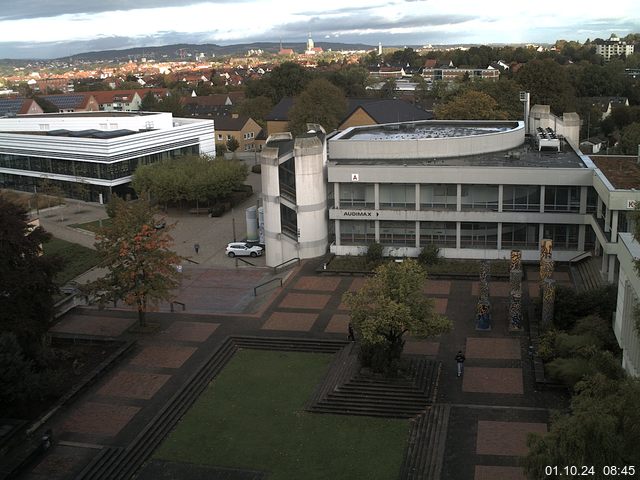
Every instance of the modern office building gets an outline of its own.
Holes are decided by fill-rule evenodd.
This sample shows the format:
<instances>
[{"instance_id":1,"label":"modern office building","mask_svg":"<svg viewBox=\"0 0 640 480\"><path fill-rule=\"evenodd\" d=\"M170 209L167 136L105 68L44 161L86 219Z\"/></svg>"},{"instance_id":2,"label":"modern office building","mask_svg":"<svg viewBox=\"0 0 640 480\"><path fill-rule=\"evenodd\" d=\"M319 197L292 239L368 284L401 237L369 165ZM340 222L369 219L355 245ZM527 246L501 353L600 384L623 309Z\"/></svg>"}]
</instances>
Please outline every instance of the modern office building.
<instances>
[{"instance_id":1,"label":"modern office building","mask_svg":"<svg viewBox=\"0 0 640 480\"><path fill-rule=\"evenodd\" d=\"M215 155L214 121L197 119L175 118L169 113L125 112L83 112L27 115L0 119L0 187L34 192L42 184L54 185L62 190L66 196L78 196L78 184L84 184L90 201L108 201L112 192L124 195L130 192L129 183L137 166L188 154L200 154Z\"/></svg>"},{"instance_id":2,"label":"modern office building","mask_svg":"<svg viewBox=\"0 0 640 480\"><path fill-rule=\"evenodd\" d=\"M625 55L626 56L634 54L634 45L621 41L616 34L612 34L608 40L601 41L596 43L596 54L603 56L604 60L608 62L613 57Z\"/></svg>"}]
</instances>

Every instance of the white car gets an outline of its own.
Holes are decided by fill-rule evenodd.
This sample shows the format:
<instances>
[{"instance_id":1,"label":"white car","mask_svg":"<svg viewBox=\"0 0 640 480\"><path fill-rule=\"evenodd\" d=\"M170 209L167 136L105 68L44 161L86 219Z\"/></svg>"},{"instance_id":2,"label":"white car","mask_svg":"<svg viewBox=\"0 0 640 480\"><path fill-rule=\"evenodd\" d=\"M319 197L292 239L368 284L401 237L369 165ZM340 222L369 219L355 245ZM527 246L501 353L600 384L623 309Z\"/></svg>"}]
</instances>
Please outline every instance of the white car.
<instances>
[{"instance_id":1,"label":"white car","mask_svg":"<svg viewBox=\"0 0 640 480\"><path fill-rule=\"evenodd\" d=\"M232 258L236 256L246 256L257 257L263 255L263 248L257 245L253 245L242 242L235 242L233 243L229 243L226 248L226 254Z\"/></svg>"}]
</instances>

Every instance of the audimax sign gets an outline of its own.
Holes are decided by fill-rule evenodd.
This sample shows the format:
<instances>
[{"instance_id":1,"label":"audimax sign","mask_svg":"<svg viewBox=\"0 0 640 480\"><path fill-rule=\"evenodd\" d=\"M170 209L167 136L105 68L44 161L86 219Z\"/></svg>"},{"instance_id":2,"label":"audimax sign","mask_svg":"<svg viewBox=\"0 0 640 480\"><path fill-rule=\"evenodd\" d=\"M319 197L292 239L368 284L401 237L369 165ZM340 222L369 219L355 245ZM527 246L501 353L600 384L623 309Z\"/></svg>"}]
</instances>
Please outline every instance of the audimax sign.
<instances>
[{"instance_id":1,"label":"audimax sign","mask_svg":"<svg viewBox=\"0 0 640 480\"><path fill-rule=\"evenodd\" d=\"M342 212L344 217L367 218L371 218L378 217L379 213L374 211L360 210L346 210Z\"/></svg>"}]
</instances>

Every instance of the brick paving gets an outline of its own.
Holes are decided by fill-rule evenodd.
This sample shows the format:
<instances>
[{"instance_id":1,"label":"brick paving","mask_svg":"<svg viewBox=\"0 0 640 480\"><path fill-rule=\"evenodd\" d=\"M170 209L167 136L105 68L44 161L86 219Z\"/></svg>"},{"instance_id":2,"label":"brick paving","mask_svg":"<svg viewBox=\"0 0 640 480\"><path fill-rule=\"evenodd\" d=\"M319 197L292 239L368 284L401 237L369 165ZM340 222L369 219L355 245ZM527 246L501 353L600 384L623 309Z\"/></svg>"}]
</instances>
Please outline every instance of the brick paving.
<instances>
[{"instance_id":1,"label":"brick paving","mask_svg":"<svg viewBox=\"0 0 640 480\"><path fill-rule=\"evenodd\" d=\"M464 373L462 391L467 392L503 394L517 394L522 395L524 391L521 368L497 368L475 367L465 367Z\"/></svg>"},{"instance_id":2,"label":"brick paving","mask_svg":"<svg viewBox=\"0 0 640 480\"><path fill-rule=\"evenodd\" d=\"M327 333L337 333L348 334L348 325L350 321L350 316L346 314L334 314L331 318L324 331Z\"/></svg>"},{"instance_id":3,"label":"brick paving","mask_svg":"<svg viewBox=\"0 0 640 480\"><path fill-rule=\"evenodd\" d=\"M63 480L68 478L68 472L76 469L95 454L95 450L60 445L56 445L51 452L38 463L32 471L30 477L51 480Z\"/></svg>"},{"instance_id":4,"label":"brick paving","mask_svg":"<svg viewBox=\"0 0 640 480\"><path fill-rule=\"evenodd\" d=\"M476 358L483 359L521 359L521 348L519 339L501 338L483 338L469 337L466 342L465 354L468 359Z\"/></svg>"},{"instance_id":5,"label":"brick paving","mask_svg":"<svg viewBox=\"0 0 640 480\"><path fill-rule=\"evenodd\" d=\"M436 280L428 279L423 290L424 294L435 295L449 295L451 287L451 281L447 280Z\"/></svg>"},{"instance_id":6,"label":"brick paving","mask_svg":"<svg viewBox=\"0 0 640 480\"><path fill-rule=\"evenodd\" d=\"M528 452L527 443L527 434L532 433L543 434L547 432L547 425L543 423L510 422L488 421L479 421L476 443L476 453L482 455L511 456L523 456Z\"/></svg>"},{"instance_id":7,"label":"brick paving","mask_svg":"<svg viewBox=\"0 0 640 480\"><path fill-rule=\"evenodd\" d=\"M172 376L163 374L133 372L127 371L118 371L98 392L99 395L141 399L150 399L165 383Z\"/></svg>"},{"instance_id":8,"label":"brick paving","mask_svg":"<svg viewBox=\"0 0 640 480\"><path fill-rule=\"evenodd\" d=\"M321 277L303 276L297 280L294 286L295 290L307 290L330 291L332 292L336 290L339 284L341 279L336 277Z\"/></svg>"},{"instance_id":9,"label":"brick paving","mask_svg":"<svg viewBox=\"0 0 640 480\"><path fill-rule=\"evenodd\" d=\"M448 299L446 298L433 298L434 306L436 312L443 315L447 313L446 312L448 304Z\"/></svg>"},{"instance_id":10,"label":"brick paving","mask_svg":"<svg viewBox=\"0 0 640 480\"><path fill-rule=\"evenodd\" d=\"M520 467L500 466L494 466L476 465L475 468L474 480L527 480L524 470Z\"/></svg>"},{"instance_id":11,"label":"brick paving","mask_svg":"<svg viewBox=\"0 0 640 480\"><path fill-rule=\"evenodd\" d=\"M324 308L330 299L330 295L329 295L295 293L288 293L280 303L279 308L292 308L315 309L319 310Z\"/></svg>"},{"instance_id":12,"label":"brick paving","mask_svg":"<svg viewBox=\"0 0 640 480\"><path fill-rule=\"evenodd\" d=\"M348 291L356 291L360 289L364 284L367 279L368 278L359 277L352 279L351 283L348 289Z\"/></svg>"},{"instance_id":13,"label":"brick paving","mask_svg":"<svg viewBox=\"0 0 640 480\"><path fill-rule=\"evenodd\" d=\"M144 347L142 351L133 358L130 363L132 365L154 368L169 368L176 369L181 367L192 355L197 350L195 347L166 345L150 345Z\"/></svg>"},{"instance_id":14,"label":"brick paving","mask_svg":"<svg viewBox=\"0 0 640 480\"><path fill-rule=\"evenodd\" d=\"M403 353L407 354L422 355L433 356L437 356L439 351L440 344L436 342L424 340L407 340L404 346Z\"/></svg>"},{"instance_id":15,"label":"brick paving","mask_svg":"<svg viewBox=\"0 0 640 480\"><path fill-rule=\"evenodd\" d=\"M76 315L66 315L63 320L50 329L53 332L86 335L102 336L117 337L121 335L129 328L136 323L136 318L122 318L96 315L91 317L91 322L87 321L86 316Z\"/></svg>"},{"instance_id":16,"label":"brick paving","mask_svg":"<svg viewBox=\"0 0 640 480\"><path fill-rule=\"evenodd\" d=\"M489 293L490 297L508 297L510 294L510 284L507 282L489 282ZM477 297L479 294L479 282L473 282L472 286L472 290L471 294Z\"/></svg>"},{"instance_id":17,"label":"brick paving","mask_svg":"<svg viewBox=\"0 0 640 480\"><path fill-rule=\"evenodd\" d=\"M300 313L278 312L274 312L264 324L261 329L268 330L299 331L310 331L318 316L318 314L312 313Z\"/></svg>"},{"instance_id":18,"label":"brick paving","mask_svg":"<svg viewBox=\"0 0 640 480\"><path fill-rule=\"evenodd\" d=\"M75 408L67 417L65 421L62 425L62 430L70 432L109 436L114 436L119 433L140 409L140 407L121 405L106 404L91 402L87 402Z\"/></svg>"},{"instance_id":19,"label":"brick paving","mask_svg":"<svg viewBox=\"0 0 640 480\"><path fill-rule=\"evenodd\" d=\"M215 323L191 322L189 321L180 321L171 324L169 328L162 332L163 338L181 341L204 342L215 332L219 325Z\"/></svg>"}]
</instances>

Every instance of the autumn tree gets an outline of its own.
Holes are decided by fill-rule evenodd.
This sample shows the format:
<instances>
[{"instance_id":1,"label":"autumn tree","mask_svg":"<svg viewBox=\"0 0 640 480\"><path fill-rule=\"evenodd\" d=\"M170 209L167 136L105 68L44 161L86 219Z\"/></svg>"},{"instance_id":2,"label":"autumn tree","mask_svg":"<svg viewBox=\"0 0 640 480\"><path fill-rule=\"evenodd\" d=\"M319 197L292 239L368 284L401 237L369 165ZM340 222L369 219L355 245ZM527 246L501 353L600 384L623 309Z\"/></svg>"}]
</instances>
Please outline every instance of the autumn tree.
<instances>
[{"instance_id":1,"label":"autumn tree","mask_svg":"<svg viewBox=\"0 0 640 480\"><path fill-rule=\"evenodd\" d=\"M372 368L377 371L392 373L397 369L399 360L404 344L403 336L408 333L414 336L428 337L447 332L452 328L452 322L435 311L433 300L426 298L423 289L427 276L426 271L415 261L410 259L400 263L392 262L386 263L377 268L373 277L368 279L358 292L346 292L343 298L351 313L351 321L361 343L361 359L364 365Z\"/></svg>"},{"instance_id":2,"label":"autumn tree","mask_svg":"<svg viewBox=\"0 0 640 480\"><path fill-rule=\"evenodd\" d=\"M170 250L173 241L168 233L174 225L169 225L162 229L155 229L154 211L146 201L138 200L131 202L115 199L115 214L110 225L102 228L97 235L96 248L101 261L100 265L107 270L107 274L89 285L100 301L123 300L127 305L136 306L140 326L146 326L146 314L149 308L164 301L171 301L174 297L174 291L180 284L181 275L176 268L183 258Z\"/></svg>"},{"instance_id":3,"label":"autumn tree","mask_svg":"<svg viewBox=\"0 0 640 480\"><path fill-rule=\"evenodd\" d=\"M499 109L496 101L488 94L473 90L469 90L459 95L454 97L449 101L438 106L435 110L435 115L437 119L450 120L502 120L508 117L507 113Z\"/></svg>"},{"instance_id":4,"label":"autumn tree","mask_svg":"<svg viewBox=\"0 0 640 480\"><path fill-rule=\"evenodd\" d=\"M30 225L26 210L0 196L0 333L14 333L25 351L32 353L39 349L40 339L47 329L53 314L53 295L59 291L54 282L54 276L62 268L58 257L41 256L41 245L52 237L41 228Z\"/></svg>"},{"instance_id":5,"label":"autumn tree","mask_svg":"<svg viewBox=\"0 0 640 480\"><path fill-rule=\"evenodd\" d=\"M235 152L239 147L240 146L239 141L234 137L236 136L232 136L227 140L226 145L227 150L231 152Z\"/></svg>"},{"instance_id":6,"label":"autumn tree","mask_svg":"<svg viewBox=\"0 0 640 480\"><path fill-rule=\"evenodd\" d=\"M294 134L299 134L305 132L307 123L316 123L322 125L328 133L338 127L346 112L347 104L345 96L341 89L340 89L327 80L320 78L310 82L305 89L296 100L294 105L289 114L289 127Z\"/></svg>"}]
</instances>

